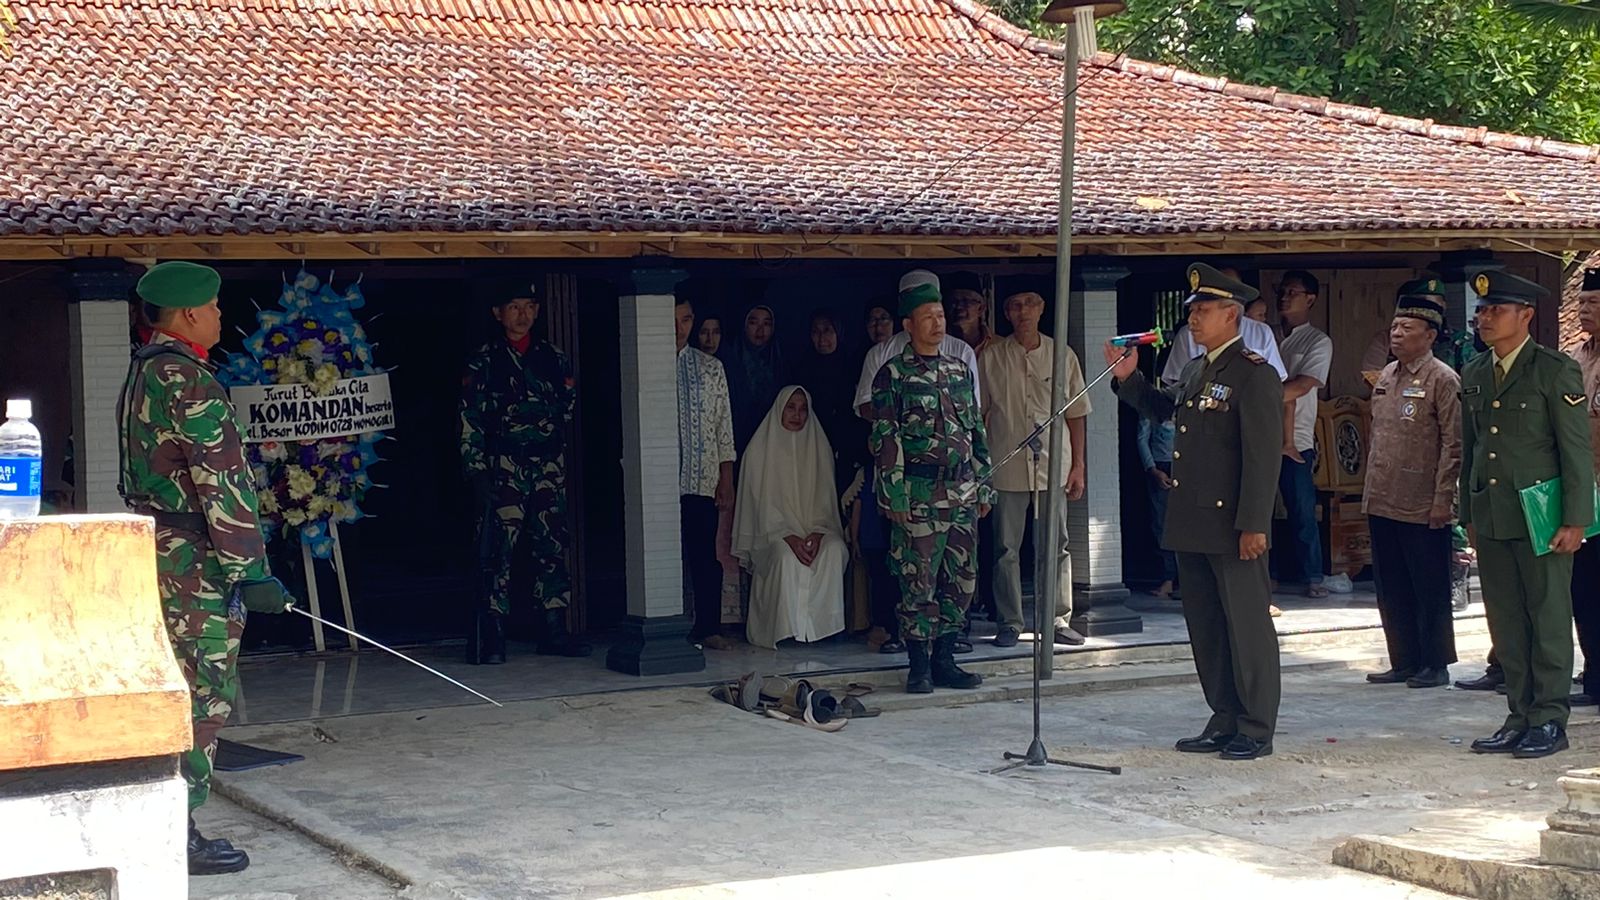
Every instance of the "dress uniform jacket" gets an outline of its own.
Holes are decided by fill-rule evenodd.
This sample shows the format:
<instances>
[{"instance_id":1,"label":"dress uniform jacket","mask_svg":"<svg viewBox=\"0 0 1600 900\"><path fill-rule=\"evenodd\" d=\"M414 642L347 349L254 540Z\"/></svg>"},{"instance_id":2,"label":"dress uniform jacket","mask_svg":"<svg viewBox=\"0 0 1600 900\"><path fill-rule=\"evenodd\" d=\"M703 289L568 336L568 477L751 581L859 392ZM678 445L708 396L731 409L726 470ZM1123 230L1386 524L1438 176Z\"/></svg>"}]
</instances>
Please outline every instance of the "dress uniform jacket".
<instances>
[{"instance_id":1,"label":"dress uniform jacket","mask_svg":"<svg viewBox=\"0 0 1600 900\"><path fill-rule=\"evenodd\" d=\"M1282 383L1266 360L1236 341L1209 363L1204 355L1188 364L1180 386L1158 391L1137 372L1117 387L1119 397L1152 421L1174 420L1173 486L1168 496L1163 546L1172 551L1214 554L1237 553L1240 532L1270 533L1282 447Z\"/></svg>"},{"instance_id":2,"label":"dress uniform jacket","mask_svg":"<svg viewBox=\"0 0 1600 900\"><path fill-rule=\"evenodd\" d=\"M1493 354L1480 354L1464 367L1462 376L1463 462L1461 473L1461 523L1473 525L1479 536L1502 541L1529 538L1518 491L1558 476L1563 478L1563 524L1585 526L1593 522L1593 459L1585 407L1586 398L1578 364L1569 357L1530 340L1517 355L1502 384L1496 387Z\"/></svg>"}]
</instances>

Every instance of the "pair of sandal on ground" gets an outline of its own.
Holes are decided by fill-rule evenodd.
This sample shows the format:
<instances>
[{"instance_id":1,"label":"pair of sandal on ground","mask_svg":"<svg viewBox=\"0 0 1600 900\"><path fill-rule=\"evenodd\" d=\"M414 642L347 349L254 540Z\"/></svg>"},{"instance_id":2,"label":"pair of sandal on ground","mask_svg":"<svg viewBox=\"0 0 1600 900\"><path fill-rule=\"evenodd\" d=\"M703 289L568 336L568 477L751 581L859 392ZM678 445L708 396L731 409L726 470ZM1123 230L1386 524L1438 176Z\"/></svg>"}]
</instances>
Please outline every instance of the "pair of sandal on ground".
<instances>
[{"instance_id":1,"label":"pair of sandal on ground","mask_svg":"<svg viewBox=\"0 0 1600 900\"><path fill-rule=\"evenodd\" d=\"M859 698L873 692L874 688L868 684L850 683L841 699L830 690L816 687L805 679L782 676L763 676L752 670L735 681L715 686L709 692L713 698L749 712L826 732L834 732L842 729L850 719L876 717L882 711L867 708Z\"/></svg>"}]
</instances>

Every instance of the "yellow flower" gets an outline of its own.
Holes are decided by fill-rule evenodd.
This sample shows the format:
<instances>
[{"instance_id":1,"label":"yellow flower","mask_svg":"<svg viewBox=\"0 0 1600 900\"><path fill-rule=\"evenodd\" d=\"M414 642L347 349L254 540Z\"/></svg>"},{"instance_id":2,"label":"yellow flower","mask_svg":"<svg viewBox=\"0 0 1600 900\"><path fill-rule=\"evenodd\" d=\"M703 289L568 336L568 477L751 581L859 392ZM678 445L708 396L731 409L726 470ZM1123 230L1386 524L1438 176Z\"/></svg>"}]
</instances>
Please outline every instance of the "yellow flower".
<instances>
[{"instance_id":1,"label":"yellow flower","mask_svg":"<svg viewBox=\"0 0 1600 900\"><path fill-rule=\"evenodd\" d=\"M336 342L338 339L338 332L330 329L325 332L323 336L324 341L330 344Z\"/></svg>"},{"instance_id":2,"label":"yellow flower","mask_svg":"<svg viewBox=\"0 0 1600 900\"><path fill-rule=\"evenodd\" d=\"M307 517L303 511L296 509L285 511L284 519L288 524L297 526L303 524L307 521Z\"/></svg>"},{"instance_id":3,"label":"yellow flower","mask_svg":"<svg viewBox=\"0 0 1600 900\"><path fill-rule=\"evenodd\" d=\"M314 358L320 352L320 345L315 340L307 339L300 342L296 345L296 352L300 355L310 358Z\"/></svg>"}]
</instances>

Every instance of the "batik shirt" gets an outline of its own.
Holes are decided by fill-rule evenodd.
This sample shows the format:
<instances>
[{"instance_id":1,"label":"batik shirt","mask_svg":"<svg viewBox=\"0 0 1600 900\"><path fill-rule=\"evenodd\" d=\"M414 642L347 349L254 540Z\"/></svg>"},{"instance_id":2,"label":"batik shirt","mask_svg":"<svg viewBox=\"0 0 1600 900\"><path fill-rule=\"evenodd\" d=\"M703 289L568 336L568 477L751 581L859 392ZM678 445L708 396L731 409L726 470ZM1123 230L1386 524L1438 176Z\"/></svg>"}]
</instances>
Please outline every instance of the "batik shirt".
<instances>
[{"instance_id":1,"label":"batik shirt","mask_svg":"<svg viewBox=\"0 0 1600 900\"><path fill-rule=\"evenodd\" d=\"M686 346L678 351L676 372L680 461L680 495L714 497L723 463L733 461L737 458L726 374L719 360L694 348Z\"/></svg>"}]
</instances>

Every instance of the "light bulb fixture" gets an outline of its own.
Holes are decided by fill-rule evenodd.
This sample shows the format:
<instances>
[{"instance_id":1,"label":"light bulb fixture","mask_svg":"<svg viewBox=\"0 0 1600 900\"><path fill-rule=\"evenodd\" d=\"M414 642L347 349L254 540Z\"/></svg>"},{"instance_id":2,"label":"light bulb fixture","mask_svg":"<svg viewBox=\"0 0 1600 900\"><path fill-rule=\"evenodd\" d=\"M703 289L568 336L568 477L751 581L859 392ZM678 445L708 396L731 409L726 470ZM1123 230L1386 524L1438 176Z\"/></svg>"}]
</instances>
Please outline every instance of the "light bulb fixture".
<instances>
[{"instance_id":1,"label":"light bulb fixture","mask_svg":"<svg viewBox=\"0 0 1600 900\"><path fill-rule=\"evenodd\" d=\"M1117 0L1053 0L1041 15L1041 20L1054 24L1073 24L1080 57L1088 59L1093 57L1098 48L1094 23L1096 19L1114 15L1125 10L1126 4Z\"/></svg>"}]
</instances>

